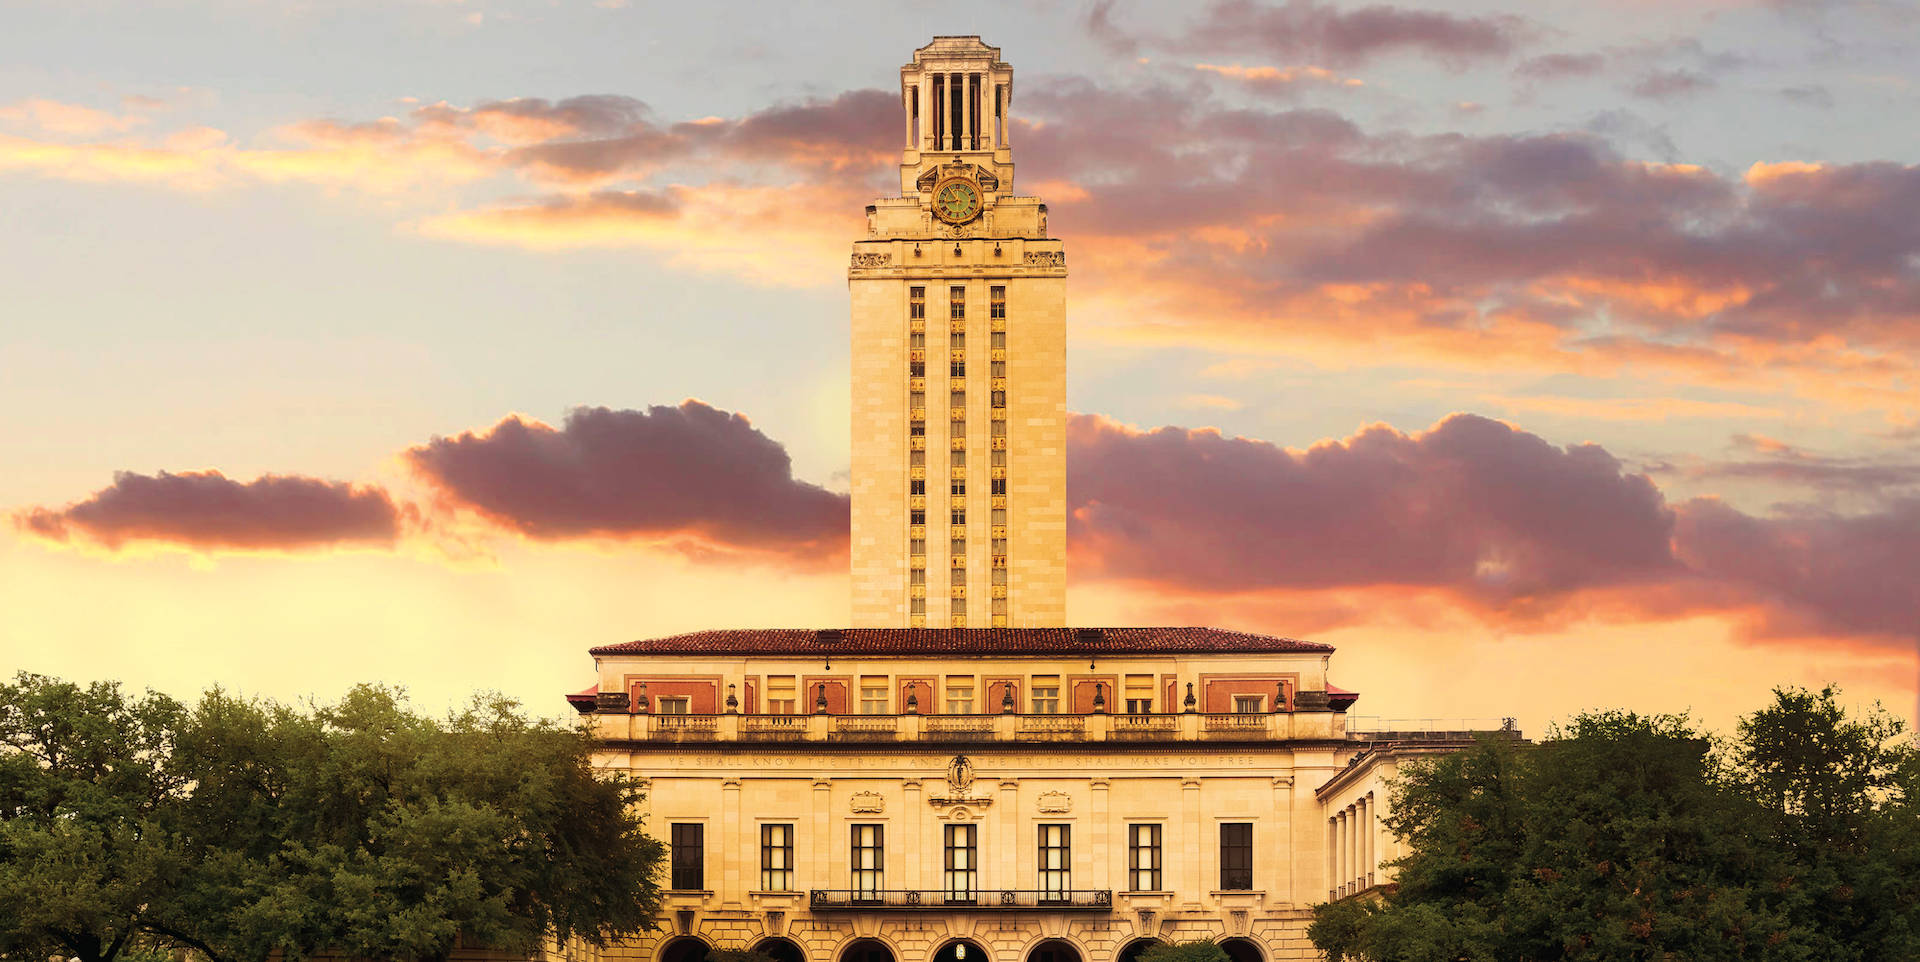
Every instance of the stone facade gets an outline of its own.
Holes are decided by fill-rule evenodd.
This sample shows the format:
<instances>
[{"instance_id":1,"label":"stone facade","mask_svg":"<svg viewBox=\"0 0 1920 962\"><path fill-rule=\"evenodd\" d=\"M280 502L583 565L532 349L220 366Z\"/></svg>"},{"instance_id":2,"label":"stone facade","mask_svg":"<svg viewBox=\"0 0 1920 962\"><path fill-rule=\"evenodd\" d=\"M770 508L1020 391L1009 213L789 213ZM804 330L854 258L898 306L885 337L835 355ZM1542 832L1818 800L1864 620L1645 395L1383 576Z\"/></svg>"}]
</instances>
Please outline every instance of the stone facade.
<instances>
[{"instance_id":1,"label":"stone facade","mask_svg":"<svg viewBox=\"0 0 1920 962\"><path fill-rule=\"evenodd\" d=\"M1059 241L1047 237L1045 204L1013 193L1014 167L1006 135L1013 74L994 49L971 37L937 38L902 69L902 106L906 121L900 196L879 199L867 209L867 235L854 243L849 267L852 377L852 622L855 627L1054 626L1065 624L1065 254ZM975 197L966 207L941 207L936 192L949 184Z\"/></svg>"}]
</instances>

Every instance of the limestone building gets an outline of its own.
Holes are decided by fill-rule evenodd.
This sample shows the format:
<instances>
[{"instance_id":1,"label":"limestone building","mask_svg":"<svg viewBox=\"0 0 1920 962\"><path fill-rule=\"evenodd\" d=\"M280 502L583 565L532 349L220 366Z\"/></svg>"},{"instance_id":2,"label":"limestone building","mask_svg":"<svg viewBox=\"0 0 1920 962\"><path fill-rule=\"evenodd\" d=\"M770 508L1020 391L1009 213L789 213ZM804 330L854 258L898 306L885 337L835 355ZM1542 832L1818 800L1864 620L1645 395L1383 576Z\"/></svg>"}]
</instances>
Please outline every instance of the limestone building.
<instances>
[{"instance_id":1,"label":"limestone building","mask_svg":"<svg viewBox=\"0 0 1920 962\"><path fill-rule=\"evenodd\" d=\"M1467 734L1353 724L1347 711L1360 696L1331 684L1329 645L1204 627L1069 628L1064 626L1065 265L1061 243L1046 236L1046 206L1015 194L1007 123L1013 71L977 37L937 37L902 69L903 155L900 196L876 201L850 259L853 350L853 628L713 630L595 647L596 684L568 698L600 741L599 764L643 780L647 826L671 848L664 930L602 954L624 962L700 962L713 947L756 949L781 962L1115 962L1159 941L1218 940L1236 962L1317 958L1304 933L1316 902L1366 895L1389 881L1381 867L1399 854L1380 823L1388 808L1386 781L1407 756L1459 747Z\"/></svg>"},{"instance_id":2,"label":"limestone building","mask_svg":"<svg viewBox=\"0 0 1920 962\"><path fill-rule=\"evenodd\" d=\"M1047 207L1036 198L1017 196L1008 121L1014 76L998 50L973 37L938 37L901 69L903 141L899 194L867 206L867 234L854 243L850 269L853 436L851 453L853 625L864 628L1053 626L1065 620L1065 258L1062 243L1047 236Z\"/></svg>"}]
</instances>

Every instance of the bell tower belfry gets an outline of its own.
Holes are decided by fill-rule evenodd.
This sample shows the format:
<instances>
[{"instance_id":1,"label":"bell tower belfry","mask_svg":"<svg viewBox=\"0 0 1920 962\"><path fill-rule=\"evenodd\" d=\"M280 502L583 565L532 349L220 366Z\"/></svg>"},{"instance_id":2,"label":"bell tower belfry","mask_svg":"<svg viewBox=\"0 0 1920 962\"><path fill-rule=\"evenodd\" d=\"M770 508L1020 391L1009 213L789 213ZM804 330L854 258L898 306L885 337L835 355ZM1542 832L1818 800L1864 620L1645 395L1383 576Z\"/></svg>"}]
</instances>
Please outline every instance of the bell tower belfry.
<instances>
[{"instance_id":1,"label":"bell tower belfry","mask_svg":"<svg viewBox=\"0 0 1920 962\"><path fill-rule=\"evenodd\" d=\"M852 348L852 622L855 627L1053 627L1065 625L1065 255L1060 241L1047 237L1045 204L1013 193L1014 167L1008 136L1013 70L976 36L942 36L919 50L901 72L904 137L900 193L867 206L867 234L854 243L849 272Z\"/></svg>"}]
</instances>

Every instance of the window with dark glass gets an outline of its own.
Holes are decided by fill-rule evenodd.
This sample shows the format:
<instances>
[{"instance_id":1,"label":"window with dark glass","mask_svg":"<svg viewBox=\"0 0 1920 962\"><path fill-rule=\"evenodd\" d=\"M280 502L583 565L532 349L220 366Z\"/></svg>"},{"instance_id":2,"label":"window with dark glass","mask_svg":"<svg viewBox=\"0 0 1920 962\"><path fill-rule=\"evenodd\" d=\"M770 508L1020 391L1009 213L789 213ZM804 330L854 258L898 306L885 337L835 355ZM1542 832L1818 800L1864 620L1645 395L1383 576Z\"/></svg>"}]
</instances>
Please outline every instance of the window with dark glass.
<instances>
[{"instance_id":1,"label":"window with dark glass","mask_svg":"<svg viewBox=\"0 0 1920 962\"><path fill-rule=\"evenodd\" d=\"M914 510L910 512L910 525L925 525L925 510Z\"/></svg>"},{"instance_id":2,"label":"window with dark glass","mask_svg":"<svg viewBox=\"0 0 1920 962\"><path fill-rule=\"evenodd\" d=\"M1002 286L993 286L989 288L990 296L990 318L1006 318L1006 288Z\"/></svg>"},{"instance_id":3,"label":"window with dark glass","mask_svg":"<svg viewBox=\"0 0 1920 962\"><path fill-rule=\"evenodd\" d=\"M1004 496L1006 493L1006 478L995 478L991 480L991 495Z\"/></svg>"},{"instance_id":4,"label":"window with dark glass","mask_svg":"<svg viewBox=\"0 0 1920 962\"><path fill-rule=\"evenodd\" d=\"M970 902L974 900L977 875L977 843L976 826L971 824L947 824L944 828L945 859L944 882L946 900ZM972 700L969 690L968 703Z\"/></svg>"},{"instance_id":5,"label":"window with dark glass","mask_svg":"<svg viewBox=\"0 0 1920 962\"><path fill-rule=\"evenodd\" d=\"M1161 891L1163 866L1161 845L1162 825L1157 824L1134 824L1129 826L1129 855L1130 889L1134 891Z\"/></svg>"},{"instance_id":6,"label":"window with dark glass","mask_svg":"<svg viewBox=\"0 0 1920 962\"><path fill-rule=\"evenodd\" d=\"M915 320L924 319L925 315L925 287L910 287L910 298L909 302L910 318Z\"/></svg>"},{"instance_id":7,"label":"window with dark glass","mask_svg":"<svg viewBox=\"0 0 1920 962\"><path fill-rule=\"evenodd\" d=\"M793 857L793 824L762 824L761 829L761 890L766 891L788 891L792 889Z\"/></svg>"},{"instance_id":8,"label":"window with dark glass","mask_svg":"<svg viewBox=\"0 0 1920 962\"><path fill-rule=\"evenodd\" d=\"M965 320L965 291L964 287L955 286L950 288L950 320Z\"/></svg>"},{"instance_id":9,"label":"window with dark glass","mask_svg":"<svg viewBox=\"0 0 1920 962\"><path fill-rule=\"evenodd\" d=\"M1247 890L1252 888L1252 823L1220 823L1221 846L1220 853L1221 876L1220 887L1224 890Z\"/></svg>"},{"instance_id":10,"label":"window with dark glass","mask_svg":"<svg viewBox=\"0 0 1920 962\"><path fill-rule=\"evenodd\" d=\"M925 479L910 479L910 494L915 495L924 495L926 492L925 487Z\"/></svg>"},{"instance_id":11,"label":"window with dark glass","mask_svg":"<svg viewBox=\"0 0 1920 962\"><path fill-rule=\"evenodd\" d=\"M1070 887L1070 824L1038 824L1039 840L1039 878L1042 900L1060 901L1067 898Z\"/></svg>"},{"instance_id":12,"label":"window with dark glass","mask_svg":"<svg viewBox=\"0 0 1920 962\"><path fill-rule=\"evenodd\" d=\"M964 361L954 361L950 363L950 377L964 377L966 373Z\"/></svg>"},{"instance_id":13,"label":"window with dark glass","mask_svg":"<svg viewBox=\"0 0 1920 962\"><path fill-rule=\"evenodd\" d=\"M951 511L951 525L964 525L966 522L966 516L964 511Z\"/></svg>"},{"instance_id":14,"label":"window with dark glass","mask_svg":"<svg viewBox=\"0 0 1920 962\"><path fill-rule=\"evenodd\" d=\"M672 823L670 837L671 889L696 891L704 889L704 825L700 823Z\"/></svg>"},{"instance_id":15,"label":"window with dark glass","mask_svg":"<svg viewBox=\"0 0 1920 962\"><path fill-rule=\"evenodd\" d=\"M851 829L851 858L853 899L865 901L877 901L881 897L884 862L884 824L852 824Z\"/></svg>"}]
</instances>

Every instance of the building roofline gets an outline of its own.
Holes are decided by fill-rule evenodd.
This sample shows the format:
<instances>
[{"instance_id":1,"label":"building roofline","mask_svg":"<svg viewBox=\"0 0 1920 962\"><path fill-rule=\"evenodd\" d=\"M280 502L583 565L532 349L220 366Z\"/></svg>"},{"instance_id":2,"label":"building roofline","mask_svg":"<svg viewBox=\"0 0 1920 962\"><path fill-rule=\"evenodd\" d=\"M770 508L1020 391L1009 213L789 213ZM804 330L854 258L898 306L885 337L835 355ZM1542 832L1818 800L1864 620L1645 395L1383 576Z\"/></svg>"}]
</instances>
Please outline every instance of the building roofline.
<instances>
[{"instance_id":1,"label":"building roofline","mask_svg":"<svg viewBox=\"0 0 1920 962\"><path fill-rule=\"evenodd\" d=\"M730 629L699 631L590 648L591 655L795 655L811 657L826 655L1010 655L1331 654L1333 646L1302 640L1205 627L926 628Z\"/></svg>"}]
</instances>

